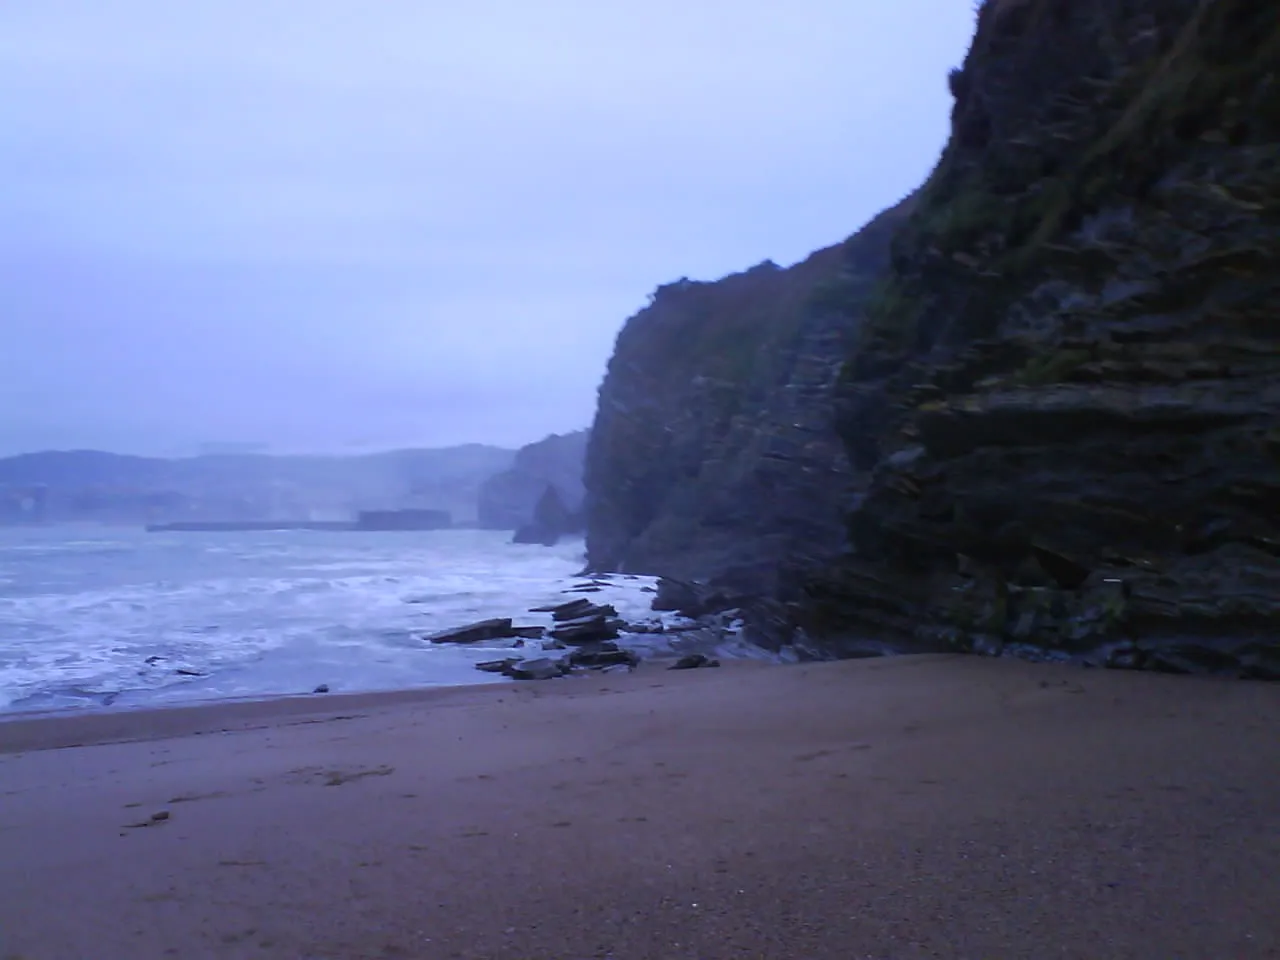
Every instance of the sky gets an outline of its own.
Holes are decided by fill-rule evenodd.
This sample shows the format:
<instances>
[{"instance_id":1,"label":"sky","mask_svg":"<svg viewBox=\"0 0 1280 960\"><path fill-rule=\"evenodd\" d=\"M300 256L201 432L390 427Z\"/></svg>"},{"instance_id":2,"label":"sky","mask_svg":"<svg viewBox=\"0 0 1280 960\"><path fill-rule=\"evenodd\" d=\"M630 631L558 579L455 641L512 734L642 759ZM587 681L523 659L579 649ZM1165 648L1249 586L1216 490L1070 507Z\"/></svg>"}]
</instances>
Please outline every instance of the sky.
<instances>
[{"instance_id":1,"label":"sky","mask_svg":"<svg viewBox=\"0 0 1280 960\"><path fill-rule=\"evenodd\" d=\"M771 258L784 266L844 237L918 185L933 167L948 132L947 70L962 60L973 30L972 5L951 0L466 0L5 0L0 5L0 455L43 448L86 448L180 456L205 444L254 443L279 452L334 452L479 442L513 446L588 425L617 331L655 287L678 278L713 279Z\"/></svg>"}]
</instances>

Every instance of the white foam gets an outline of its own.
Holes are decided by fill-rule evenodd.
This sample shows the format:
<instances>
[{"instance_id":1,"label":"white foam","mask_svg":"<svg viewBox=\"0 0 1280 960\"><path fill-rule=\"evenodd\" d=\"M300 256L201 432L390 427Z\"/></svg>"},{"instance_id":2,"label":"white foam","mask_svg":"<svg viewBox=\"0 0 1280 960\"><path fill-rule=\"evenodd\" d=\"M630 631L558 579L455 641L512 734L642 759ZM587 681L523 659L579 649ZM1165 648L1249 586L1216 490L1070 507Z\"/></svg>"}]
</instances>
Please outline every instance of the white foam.
<instances>
[{"instance_id":1,"label":"white foam","mask_svg":"<svg viewBox=\"0 0 1280 960\"><path fill-rule=\"evenodd\" d=\"M107 531L72 539L54 529L0 538L0 710L157 702L307 692L322 682L335 691L491 681L495 678L472 669L475 662L493 657L506 645L436 646L421 642L422 635L482 618L511 615L520 623L550 625L550 615L526 613L529 608L581 597L613 605L625 620L676 623L680 618L650 611L652 579L608 577L597 592L566 594L583 562L581 542L548 547L509 544L507 534L482 531L368 534L301 531L246 534L153 534ZM666 643L660 638L637 637L637 645Z\"/></svg>"}]
</instances>

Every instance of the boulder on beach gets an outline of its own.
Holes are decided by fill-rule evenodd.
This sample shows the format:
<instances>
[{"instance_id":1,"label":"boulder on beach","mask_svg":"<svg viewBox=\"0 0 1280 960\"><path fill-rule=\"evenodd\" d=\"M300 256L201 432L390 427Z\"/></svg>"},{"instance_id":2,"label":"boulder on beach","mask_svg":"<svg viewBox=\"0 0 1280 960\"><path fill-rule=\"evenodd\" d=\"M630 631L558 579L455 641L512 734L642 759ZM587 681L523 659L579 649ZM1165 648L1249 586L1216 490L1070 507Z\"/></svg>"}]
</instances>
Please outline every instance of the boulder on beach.
<instances>
[{"instance_id":1,"label":"boulder on beach","mask_svg":"<svg viewBox=\"0 0 1280 960\"><path fill-rule=\"evenodd\" d=\"M721 665L719 660L710 658L703 654L698 653L684 656L680 658L667 669L675 670L720 667Z\"/></svg>"},{"instance_id":2,"label":"boulder on beach","mask_svg":"<svg viewBox=\"0 0 1280 960\"><path fill-rule=\"evenodd\" d=\"M511 666L506 672L511 678L519 680L542 680L555 678L567 674L570 668L566 661L547 658L537 658L519 662Z\"/></svg>"}]
</instances>

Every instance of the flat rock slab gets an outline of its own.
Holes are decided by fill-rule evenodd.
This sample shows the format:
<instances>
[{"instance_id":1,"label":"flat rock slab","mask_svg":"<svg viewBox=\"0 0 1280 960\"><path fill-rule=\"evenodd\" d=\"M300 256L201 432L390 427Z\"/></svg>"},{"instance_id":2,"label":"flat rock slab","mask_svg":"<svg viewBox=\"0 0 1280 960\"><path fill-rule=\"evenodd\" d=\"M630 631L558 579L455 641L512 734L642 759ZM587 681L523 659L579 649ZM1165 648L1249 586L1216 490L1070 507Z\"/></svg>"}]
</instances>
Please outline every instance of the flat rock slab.
<instances>
[{"instance_id":1,"label":"flat rock slab","mask_svg":"<svg viewBox=\"0 0 1280 960\"><path fill-rule=\"evenodd\" d=\"M625 623L601 614L565 622L552 629L551 637L564 643L572 645L580 645L612 640L616 638Z\"/></svg>"},{"instance_id":2,"label":"flat rock slab","mask_svg":"<svg viewBox=\"0 0 1280 960\"><path fill-rule=\"evenodd\" d=\"M549 613L553 615L553 619L572 619L582 615L592 609L595 605L590 600L584 598L531 608L530 612L539 613Z\"/></svg>"},{"instance_id":3,"label":"flat rock slab","mask_svg":"<svg viewBox=\"0 0 1280 960\"><path fill-rule=\"evenodd\" d=\"M450 643L466 644L505 638L513 636L512 618L497 618L482 621L442 631L426 636L425 640L433 644Z\"/></svg>"},{"instance_id":4,"label":"flat rock slab","mask_svg":"<svg viewBox=\"0 0 1280 960\"><path fill-rule=\"evenodd\" d=\"M515 657L496 660L479 662L475 664L475 669L484 672L508 675L514 667L522 662L522 658Z\"/></svg>"},{"instance_id":5,"label":"flat rock slab","mask_svg":"<svg viewBox=\"0 0 1280 960\"><path fill-rule=\"evenodd\" d=\"M617 616L617 611L613 606L608 604L598 605L585 598L581 598L563 603L534 608L529 612L550 613L557 623L575 620L590 616Z\"/></svg>"},{"instance_id":6,"label":"flat rock slab","mask_svg":"<svg viewBox=\"0 0 1280 960\"><path fill-rule=\"evenodd\" d=\"M509 635L515 637L525 639L540 639L546 634L546 628L539 625L533 625L529 626L513 626L510 631Z\"/></svg>"},{"instance_id":7,"label":"flat rock slab","mask_svg":"<svg viewBox=\"0 0 1280 960\"><path fill-rule=\"evenodd\" d=\"M596 649L585 647L574 651L566 658L572 666L578 667L597 668L619 665L634 667L639 664L640 658L634 652L616 649Z\"/></svg>"}]
</instances>

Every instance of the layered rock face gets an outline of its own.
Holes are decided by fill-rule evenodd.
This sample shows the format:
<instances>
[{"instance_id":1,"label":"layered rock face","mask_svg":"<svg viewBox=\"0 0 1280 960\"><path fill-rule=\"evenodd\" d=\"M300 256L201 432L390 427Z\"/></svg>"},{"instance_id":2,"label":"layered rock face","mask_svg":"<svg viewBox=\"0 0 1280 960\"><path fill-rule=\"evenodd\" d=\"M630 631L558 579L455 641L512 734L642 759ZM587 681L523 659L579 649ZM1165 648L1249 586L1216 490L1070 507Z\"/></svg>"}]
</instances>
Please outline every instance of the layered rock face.
<instances>
[{"instance_id":1,"label":"layered rock face","mask_svg":"<svg viewBox=\"0 0 1280 960\"><path fill-rule=\"evenodd\" d=\"M487 480L480 489L478 507L479 525L484 528L500 530L515 530L533 521L536 507L549 488L553 488L566 509L575 514L581 511L584 494L583 474L588 432L584 430L561 435L554 434L520 449L510 467Z\"/></svg>"},{"instance_id":2,"label":"layered rock face","mask_svg":"<svg viewBox=\"0 0 1280 960\"><path fill-rule=\"evenodd\" d=\"M586 464L589 568L714 580L735 595L772 595L789 571L838 555L844 541L840 515L852 476L845 452L834 430L832 395L853 331L845 316L868 294L887 261L889 236L910 205L906 201L839 246L825 249L787 270L768 262L715 282L680 281L658 288L647 307L625 323L602 386Z\"/></svg>"},{"instance_id":3,"label":"layered rock face","mask_svg":"<svg viewBox=\"0 0 1280 960\"><path fill-rule=\"evenodd\" d=\"M1110 666L1280 678L1280 18L1270 0L985 0L971 52L950 80L955 100L952 136L936 169L918 193L847 242L784 272L768 264L712 284L669 284L623 329L604 384L587 462L588 558L593 568L666 574L720 584L725 605L754 594L747 617L757 639L826 657L935 649L1079 659Z\"/></svg>"},{"instance_id":4,"label":"layered rock face","mask_svg":"<svg viewBox=\"0 0 1280 960\"><path fill-rule=\"evenodd\" d=\"M893 247L892 266L874 297L840 389L840 428L855 469L867 477L866 493L848 518L853 554L814 578L794 612L820 647L846 655L887 644L896 649L956 649L1083 657L1114 666L1280 677L1280 15L1263 0L987 0L965 68L951 75L956 99L952 140Z\"/></svg>"}]
</instances>

